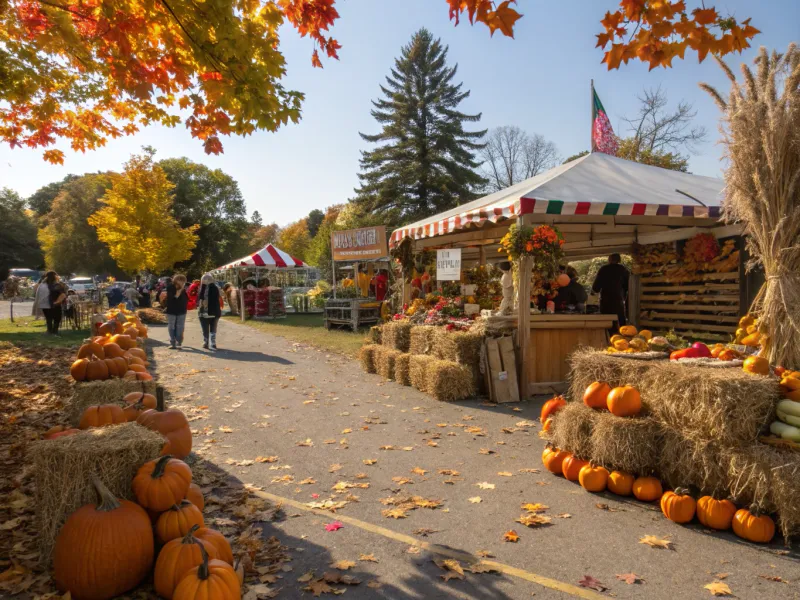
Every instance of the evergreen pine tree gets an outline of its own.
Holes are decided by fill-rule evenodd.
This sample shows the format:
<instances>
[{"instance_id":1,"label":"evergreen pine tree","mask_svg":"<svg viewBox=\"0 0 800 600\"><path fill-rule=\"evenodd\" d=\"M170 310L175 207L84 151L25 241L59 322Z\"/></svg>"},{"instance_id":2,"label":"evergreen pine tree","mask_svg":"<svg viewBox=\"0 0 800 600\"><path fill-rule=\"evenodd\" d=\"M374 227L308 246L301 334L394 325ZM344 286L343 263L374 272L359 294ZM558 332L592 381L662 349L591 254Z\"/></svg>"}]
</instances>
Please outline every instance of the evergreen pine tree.
<instances>
[{"instance_id":1,"label":"evergreen pine tree","mask_svg":"<svg viewBox=\"0 0 800 600\"><path fill-rule=\"evenodd\" d=\"M384 97L374 101L371 114L384 129L376 135L359 134L364 140L381 145L369 151L362 151L360 185L353 200L362 210L383 216L391 224L414 221L451 208L476 197L475 190L486 182L476 171L480 163L475 153L483 147L481 141L487 130L473 132L465 131L463 123L478 122L482 114L468 115L458 111L458 105L471 94L462 90L462 84L453 84L458 66L448 67L447 62L448 49L425 28L416 33L397 59L385 86L381 86Z\"/></svg>"}]
</instances>

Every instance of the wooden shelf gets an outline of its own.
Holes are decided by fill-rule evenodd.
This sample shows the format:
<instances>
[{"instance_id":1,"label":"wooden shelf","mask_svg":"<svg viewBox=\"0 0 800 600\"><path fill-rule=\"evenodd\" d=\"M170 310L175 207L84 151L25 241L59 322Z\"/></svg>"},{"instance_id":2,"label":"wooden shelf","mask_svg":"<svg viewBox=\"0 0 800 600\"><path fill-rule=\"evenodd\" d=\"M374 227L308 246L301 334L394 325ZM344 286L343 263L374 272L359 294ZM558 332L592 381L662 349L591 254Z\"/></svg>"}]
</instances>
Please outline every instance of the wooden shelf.
<instances>
[{"instance_id":1,"label":"wooden shelf","mask_svg":"<svg viewBox=\"0 0 800 600\"><path fill-rule=\"evenodd\" d=\"M737 327L735 326L712 325L695 323L677 322L669 320L648 320L640 320L640 325L650 327L664 331L671 329L679 329L689 331L704 331L734 333Z\"/></svg>"},{"instance_id":2,"label":"wooden shelf","mask_svg":"<svg viewBox=\"0 0 800 600\"><path fill-rule=\"evenodd\" d=\"M691 281L735 280L739 280L739 275L738 271L731 271L733 272L717 273L709 273L696 275ZM671 283L672 278L668 276L653 276L642 274L641 277L643 284L656 283Z\"/></svg>"},{"instance_id":3,"label":"wooden shelf","mask_svg":"<svg viewBox=\"0 0 800 600\"><path fill-rule=\"evenodd\" d=\"M653 320L662 319L682 319L704 321L712 321L738 324L739 316L726 316L691 313L678 313L658 312L643 310L640 316Z\"/></svg>"},{"instance_id":4,"label":"wooden shelf","mask_svg":"<svg viewBox=\"0 0 800 600\"><path fill-rule=\"evenodd\" d=\"M642 288L642 292L656 292L660 291L664 292L681 291L701 292L708 291L739 291L739 284L713 284L707 283L696 285L653 286L646 285L646 282L643 282L644 286Z\"/></svg>"},{"instance_id":5,"label":"wooden shelf","mask_svg":"<svg viewBox=\"0 0 800 600\"><path fill-rule=\"evenodd\" d=\"M739 309L738 302L734 305L729 304L723 305L697 304L691 304L673 303L665 304L648 302L640 305L641 309L681 310L692 310L721 313L738 313Z\"/></svg>"}]
</instances>

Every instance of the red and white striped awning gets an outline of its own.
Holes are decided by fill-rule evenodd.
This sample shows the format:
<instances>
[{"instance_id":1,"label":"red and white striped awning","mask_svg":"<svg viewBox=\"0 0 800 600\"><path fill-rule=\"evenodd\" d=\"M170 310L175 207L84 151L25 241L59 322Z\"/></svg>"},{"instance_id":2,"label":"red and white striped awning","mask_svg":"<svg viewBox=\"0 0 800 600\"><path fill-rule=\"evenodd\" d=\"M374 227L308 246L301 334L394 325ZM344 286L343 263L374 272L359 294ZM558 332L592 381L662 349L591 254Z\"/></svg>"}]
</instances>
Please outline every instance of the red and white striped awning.
<instances>
[{"instance_id":1,"label":"red and white striped awning","mask_svg":"<svg viewBox=\"0 0 800 600\"><path fill-rule=\"evenodd\" d=\"M248 256L243 257L219 268L220 269L225 269L242 266L252 266L283 269L299 268L309 266L301 260L295 258L271 244L267 244L264 248Z\"/></svg>"}]
</instances>

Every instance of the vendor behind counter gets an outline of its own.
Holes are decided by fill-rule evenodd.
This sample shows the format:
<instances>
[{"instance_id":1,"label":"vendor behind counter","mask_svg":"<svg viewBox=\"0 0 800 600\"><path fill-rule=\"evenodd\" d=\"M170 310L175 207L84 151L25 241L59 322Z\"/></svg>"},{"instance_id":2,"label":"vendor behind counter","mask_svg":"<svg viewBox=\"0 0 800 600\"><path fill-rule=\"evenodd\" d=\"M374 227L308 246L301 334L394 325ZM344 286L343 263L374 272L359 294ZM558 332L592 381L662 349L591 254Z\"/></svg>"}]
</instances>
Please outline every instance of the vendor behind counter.
<instances>
[{"instance_id":1,"label":"vendor behind counter","mask_svg":"<svg viewBox=\"0 0 800 600\"><path fill-rule=\"evenodd\" d=\"M546 311L547 302L552 299L555 305L555 311L562 313L569 313L573 312L582 313L586 312L586 303L588 298L588 294L586 290L578 281L578 272L571 266L563 266L559 269L570 277L570 281L568 285L557 289L555 293L549 292L544 295L537 296L535 302L531 304L542 311ZM548 288L550 284L545 284Z\"/></svg>"}]
</instances>

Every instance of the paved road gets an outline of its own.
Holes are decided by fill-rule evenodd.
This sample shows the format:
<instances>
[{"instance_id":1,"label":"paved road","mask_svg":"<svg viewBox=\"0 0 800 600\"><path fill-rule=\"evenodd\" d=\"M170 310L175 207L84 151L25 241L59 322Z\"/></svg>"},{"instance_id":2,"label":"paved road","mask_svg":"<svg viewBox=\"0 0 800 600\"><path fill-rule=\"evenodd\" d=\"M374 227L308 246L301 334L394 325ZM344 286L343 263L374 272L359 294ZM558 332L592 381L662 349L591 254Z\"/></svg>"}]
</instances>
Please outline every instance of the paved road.
<instances>
[{"instance_id":1,"label":"paved road","mask_svg":"<svg viewBox=\"0 0 800 600\"><path fill-rule=\"evenodd\" d=\"M14 312L15 316L29 316L31 313L32 305L32 301L27 301L23 302L14 302ZM5 300L0 300L0 319L8 319L10 316L10 302Z\"/></svg>"},{"instance_id":2,"label":"paved road","mask_svg":"<svg viewBox=\"0 0 800 600\"><path fill-rule=\"evenodd\" d=\"M241 481L261 486L268 493L290 500L284 507L290 518L265 525L266 535L276 535L292 549L293 571L284 577L279 598L311 597L295 579L312 568L320 575L335 560L357 561L353 574L365 581L378 579L382 587L353 586L347 589L347 598L429 599L434 598L492 599L569 598L585 591L576 584L587 574L609 587L603 597L663 599L712 597L704 586L721 578L738 598L779 599L800 598L800 566L796 547L788 556L779 544L764 549L743 543L731 534L712 534L699 526L681 527L666 520L656 508L587 493L578 486L542 471L540 457L543 446L535 422L539 403L494 407L477 401L454 404L440 403L416 391L362 372L355 361L228 322L220 323L220 347L231 348L212 355L200 350L199 324L189 321L184 351L167 349L165 328L152 327L155 369L177 406L208 416L191 424L196 428L195 449ZM466 579L445 581L432 559L443 558L435 550L409 551L408 538L436 545L444 552L488 553L506 567L502 573L466 574ZM407 493L442 502L438 509L419 508L398 519L383 517L380 499ZM341 500L349 493L359 497L339 511L345 527L329 533L323 525L335 521L336 515L319 516L293 504L329 499ZM517 522L523 503L545 503L552 524L532 530ZM672 540L673 550L653 549L638 542L645 534ZM341 481L370 485L337 494L331 488ZM278 462L239 466L230 463L277 455ZM636 573L645 582L628 586L616 574ZM513 529L520 535L518 543L503 542L504 532ZM361 554L373 554L379 562L357 562ZM292 483L271 482L287 473L293 477ZM771 581L766 576L793 581L789 584ZM310 477L315 483L299 484Z\"/></svg>"}]
</instances>

